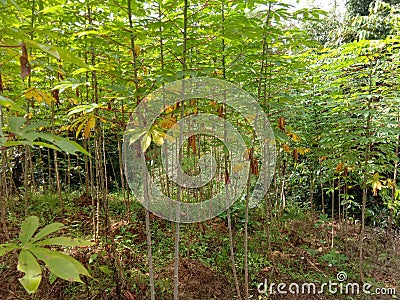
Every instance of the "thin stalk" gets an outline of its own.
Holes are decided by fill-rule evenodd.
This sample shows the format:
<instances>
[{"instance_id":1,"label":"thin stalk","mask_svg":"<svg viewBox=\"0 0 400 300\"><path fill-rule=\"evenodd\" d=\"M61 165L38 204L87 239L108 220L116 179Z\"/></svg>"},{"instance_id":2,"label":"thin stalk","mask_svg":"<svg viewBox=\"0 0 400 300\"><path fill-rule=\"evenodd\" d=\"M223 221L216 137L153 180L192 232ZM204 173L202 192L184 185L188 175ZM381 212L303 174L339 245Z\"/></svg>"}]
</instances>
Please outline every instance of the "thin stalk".
<instances>
[{"instance_id":1,"label":"thin stalk","mask_svg":"<svg viewBox=\"0 0 400 300\"><path fill-rule=\"evenodd\" d=\"M363 190L362 199L362 213L361 230L359 240L359 266L360 278L363 283L364 280L364 276L363 255L364 251L365 225L365 219L366 205L368 193L367 183L368 181L368 174L370 153L371 143L369 140L371 137L371 125L372 121L371 104L371 97L368 97L367 108L368 113L366 123L365 133L365 137L368 141L364 153L364 164L362 172L363 174L363 179L362 186ZM369 74L369 95L373 94L372 93L372 68Z\"/></svg>"},{"instance_id":2,"label":"thin stalk","mask_svg":"<svg viewBox=\"0 0 400 300\"><path fill-rule=\"evenodd\" d=\"M149 278L150 296L151 300L155 300L154 270L152 252L152 241L151 236L150 217L150 213L146 208L145 219L146 232L147 246L147 255L149 267ZM135 42L135 35L133 31L134 30L133 21L131 2L133 0L128 0L128 13L129 27L131 31L130 41L131 45L132 59L134 71L134 82L136 91L140 90L139 89L139 84L137 55L136 51ZM148 190L147 192L148 184L148 179L146 174L145 179L144 185L145 191L145 201L148 201ZM145 158L143 151L141 151L142 161L142 165L144 171L146 167ZM140 96L138 93L136 100L138 106L140 100Z\"/></svg>"},{"instance_id":3,"label":"thin stalk","mask_svg":"<svg viewBox=\"0 0 400 300\"><path fill-rule=\"evenodd\" d=\"M228 182L229 178L227 172L225 172L225 185L226 201L228 209L227 210L227 219L229 236L230 252L230 258L233 277L237 296L239 300L242 299L238 277L236 267L234 246L232 225L231 216L231 210L228 206L228 202L230 198L229 193ZM226 39L222 38L222 71L223 79L226 80L226 67L225 40ZM225 25L224 27L225 19L225 5L223 1L221 4L222 33L224 37ZM225 171L229 169L228 155L224 153L224 165ZM224 118L226 121L227 114L226 95L224 95L224 105L223 110L224 114ZM226 123L224 123L224 141L227 141L228 135L227 137L227 132Z\"/></svg>"}]
</instances>

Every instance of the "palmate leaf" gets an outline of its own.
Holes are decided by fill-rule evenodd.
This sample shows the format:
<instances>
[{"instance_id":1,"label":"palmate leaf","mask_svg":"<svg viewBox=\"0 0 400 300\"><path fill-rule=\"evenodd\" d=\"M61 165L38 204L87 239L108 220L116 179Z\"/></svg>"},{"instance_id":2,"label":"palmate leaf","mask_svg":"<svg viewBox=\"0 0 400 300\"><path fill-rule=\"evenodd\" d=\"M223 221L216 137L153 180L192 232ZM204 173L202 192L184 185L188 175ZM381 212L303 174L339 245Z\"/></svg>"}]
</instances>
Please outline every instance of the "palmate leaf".
<instances>
[{"instance_id":1,"label":"palmate leaf","mask_svg":"<svg viewBox=\"0 0 400 300\"><path fill-rule=\"evenodd\" d=\"M21 230L20 232L19 239L23 246L25 244L30 240L37 229L38 229L39 225L39 221L38 217L34 216L28 216L21 226Z\"/></svg>"},{"instance_id":2,"label":"palmate leaf","mask_svg":"<svg viewBox=\"0 0 400 300\"><path fill-rule=\"evenodd\" d=\"M37 247L33 247L29 249L37 258L41 260L45 263L47 268L55 275L65 280L78 282L82 282L80 275L91 277L85 267L79 262L73 258L57 251L50 250L45 248Z\"/></svg>"},{"instance_id":3,"label":"palmate leaf","mask_svg":"<svg viewBox=\"0 0 400 300\"><path fill-rule=\"evenodd\" d=\"M9 117L9 132L16 134L21 139L18 141L1 142L4 146L9 147L20 145L39 146L50 148L59 151L61 150L70 154L76 155L77 152L80 152L86 155L91 156L84 148L74 141L72 140L55 135L43 132L39 132L35 131L37 128L49 126L47 122L40 121L29 124L24 126L26 119L22 117ZM47 141L50 143L47 143L36 141L38 139L42 139Z\"/></svg>"},{"instance_id":4,"label":"palmate leaf","mask_svg":"<svg viewBox=\"0 0 400 300\"><path fill-rule=\"evenodd\" d=\"M45 226L32 238L39 225L38 217L34 216L29 216L22 224L19 239L21 243L19 245L11 243L5 244L0 244L0 256L15 249L21 249L18 260L18 269L25 275L19 280L29 294L35 293L40 284L42 276L41 275L42 270L38 262L39 260L44 262L53 275L62 279L71 281L82 282L80 275L91 277L88 271L80 262L69 256L58 251L50 250L39 246L49 245L72 246L89 246L95 244L86 240L64 237L56 237L43 240L48 235L55 232L64 227L63 223L53 223Z\"/></svg>"},{"instance_id":5,"label":"palmate leaf","mask_svg":"<svg viewBox=\"0 0 400 300\"><path fill-rule=\"evenodd\" d=\"M40 266L35 258L30 251L26 250L27 249L22 249L19 255L18 262L18 267L17 265L18 270L26 274L21 278L19 280L27 292L30 294L34 293L38 288L42 278L41 273L42 271Z\"/></svg>"}]
</instances>

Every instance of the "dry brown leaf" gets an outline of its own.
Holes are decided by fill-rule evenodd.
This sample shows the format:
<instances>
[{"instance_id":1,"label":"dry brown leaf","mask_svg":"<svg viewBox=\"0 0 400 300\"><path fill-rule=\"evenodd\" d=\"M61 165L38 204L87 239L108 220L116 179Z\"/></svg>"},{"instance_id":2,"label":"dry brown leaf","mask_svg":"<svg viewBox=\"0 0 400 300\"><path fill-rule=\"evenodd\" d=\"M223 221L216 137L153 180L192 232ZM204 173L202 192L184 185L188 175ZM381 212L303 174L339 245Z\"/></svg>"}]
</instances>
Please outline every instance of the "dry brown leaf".
<instances>
[{"instance_id":1,"label":"dry brown leaf","mask_svg":"<svg viewBox=\"0 0 400 300\"><path fill-rule=\"evenodd\" d=\"M27 50L26 45L25 43L21 43L21 54L20 59L21 77L23 81L26 77L30 75L31 71L31 67L29 62Z\"/></svg>"}]
</instances>

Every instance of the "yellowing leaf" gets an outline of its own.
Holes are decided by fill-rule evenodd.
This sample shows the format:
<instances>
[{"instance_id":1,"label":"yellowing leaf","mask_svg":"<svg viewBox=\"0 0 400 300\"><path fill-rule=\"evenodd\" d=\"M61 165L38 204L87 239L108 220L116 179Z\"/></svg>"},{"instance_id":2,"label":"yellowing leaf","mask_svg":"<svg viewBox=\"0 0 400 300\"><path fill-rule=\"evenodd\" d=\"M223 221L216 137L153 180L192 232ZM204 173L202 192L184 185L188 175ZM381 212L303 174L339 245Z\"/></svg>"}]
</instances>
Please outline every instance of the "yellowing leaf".
<instances>
[{"instance_id":1,"label":"yellowing leaf","mask_svg":"<svg viewBox=\"0 0 400 300\"><path fill-rule=\"evenodd\" d=\"M382 182L381 182L379 173L375 173L373 176L371 181L373 190L373 196L377 196L378 192L378 190L381 190L383 186Z\"/></svg>"},{"instance_id":2,"label":"yellowing leaf","mask_svg":"<svg viewBox=\"0 0 400 300\"><path fill-rule=\"evenodd\" d=\"M135 45L134 48L136 58L138 55L139 57L140 51L141 50L139 45Z\"/></svg>"},{"instance_id":3,"label":"yellowing leaf","mask_svg":"<svg viewBox=\"0 0 400 300\"><path fill-rule=\"evenodd\" d=\"M38 102L40 103L40 102L44 101L50 106L52 102L56 102L56 100L51 96L45 92L37 89L35 88L28 88L30 89L26 90L24 94L27 99L34 99Z\"/></svg>"},{"instance_id":4,"label":"yellowing leaf","mask_svg":"<svg viewBox=\"0 0 400 300\"><path fill-rule=\"evenodd\" d=\"M284 151L287 153L290 153L291 149L290 148L287 144L283 144L282 146Z\"/></svg>"},{"instance_id":5,"label":"yellowing leaf","mask_svg":"<svg viewBox=\"0 0 400 300\"><path fill-rule=\"evenodd\" d=\"M82 131L83 125L84 127L87 121L86 119L81 117L81 118L78 119L82 121L81 122L78 126L76 130L76 138L78 138L79 134ZM75 127L78 122L75 122L72 126L71 124L71 128Z\"/></svg>"},{"instance_id":6,"label":"yellowing leaf","mask_svg":"<svg viewBox=\"0 0 400 300\"><path fill-rule=\"evenodd\" d=\"M395 187L395 184L393 180L389 178L386 180L386 184L388 188L393 189L391 188Z\"/></svg>"},{"instance_id":7,"label":"yellowing leaf","mask_svg":"<svg viewBox=\"0 0 400 300\"><path fill-rule=\"evenodd\" d=\"M172 112L173 111L177 108L177 104L169 106L167 106L167 108L165 109L165 113L167 113L167 114Z\"/></svg>"},{"instance_id":8,"label":"yellowing leaf","mask_svg":"<svg viewBox=\"0 0 400 300\"><path fill-rule=\"evenodd\" d=\"M238 173L238 172L242 171L245 165L244 163L239 163L235 165L234 165L232 169L234 173Z\"/></svg>"},{"instance_id":9,"label":"yellowing leaf","mask_svg":"<svg viewBox=\"0 0 400 300\"><path fill-rule=\"evenodd\" d=\"M336 172L340 172L339 171L343 170L343 165L344 167L343 163L339 162L335 170Z\"/></svg>"},{"instance_id":10,"label":"yellowing leaf","mask_svg":"<svg viewBox=\"0 0 400 300\"><path fill-rule=\"evenodd\" d=\"M298 147L300 148L297 148L297 150L300 155L304 155L309 152L311 151L311 149L302 147Z\"/></svg>"},{"instance_id":11,"label":"yellowing leaf","mask_svg":"<svg viewBox=\"0 0 400 300\"><path fill-rule=\"evenodd\" d=\"M176 122L176 118L175 118L171 116L172 117L167 117L162 119L159 123L159 125L161 128L168 129L172 127Z\"/></svg>"},{"instance_id":12,"label":"yellowing leaf","mask_svg":"<svg viewBox=\"0 0 400 300\"><path fill-rule=\"evenodd\" d=\"M164 134L164 139L166 139L173 143L175 143L178 141L176 139L171 136L167 134Z\"/></svg>"},{"instance_id":13,"label":"yellowing leaf","mask_svg":"<svg viewBox=\"0 0 400 300\"><path fill-rule=\"evenodd\" d=\"M95 117L91 117L86 124L84 131L84 138L87 139L90 135L91 130L94 128L96 121Z\"/></svg>"},{"instance_id":14,"label":"yellowing leaf","mask_svg":"<svg viewBox=\"0 0 400 300\"><path fill-rule=\"evenodd\" d=\"M152 135L151 133L152 137L153 140L157 146L161 146L164 142L164 137L163 139L162 133L161 133L157 131L153 130Z\"/></svg>"},{"instance_id":15,"label":"yellowing leaf","mask_svg":"<svg viewBox=\"0 0 400 300\"><path fill-rule=\"evenodd\" d=\"M246 149L243 153L243 158L246 160L250 160L250 153L251 149Z\"/></svg>"},{"instance_id":16,"label":"yellowing leaf","mask_svg":"<svg viewBox=\"0 0 400 300\"><path fill-rule=\"evenodd\" d=\"M145 152L147 150L151 143L151 138L149 134L145 134L141 141L141 143L142 151Z\"/></svg>"},{"instance_id":17,"label":"yellowing leaf","mask_svg":"<svg viewBox=\"0 0 400 300\"><path fill-rule=\"evenodd\" d=\"M25 114L24 117L25 118L29 120L33 118L33 114L31 111L29 114Z\"/></svg>"},{"instance_id":18,"label":"yellowing leaf","mask_svg":"<svg viewBox=\"0 0 400 300\"><path fill-rule=\"evenodd\" d=\"M34 98L35 92L35 88L28 88L30 89L26 90L24 94L27 99L29 99Z\"/></svg>"},{"instance_id":19,"label":"yellowing leaf","mask_svg":"<svg viewBox=\"0 0 400 300\"><path fill-rule=\"evenodd\" d=\"M300 142L301 140L299 136L294 133L290 132L288 132L287 135L292 138L293 141L296 142Z\"/></svg>"}]
</instances>

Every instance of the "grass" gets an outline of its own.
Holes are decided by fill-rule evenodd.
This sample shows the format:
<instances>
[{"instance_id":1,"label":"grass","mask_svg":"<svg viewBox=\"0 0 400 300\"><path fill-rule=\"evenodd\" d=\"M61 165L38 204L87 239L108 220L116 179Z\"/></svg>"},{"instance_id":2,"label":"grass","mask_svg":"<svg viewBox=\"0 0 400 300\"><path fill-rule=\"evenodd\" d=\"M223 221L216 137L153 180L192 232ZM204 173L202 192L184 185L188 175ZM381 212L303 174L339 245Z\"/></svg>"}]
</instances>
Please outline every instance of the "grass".
<instances>
[{"instance_id":1,"label":"grass","mask_svg":"<svg viewBox=\"0 0 400 300\"><path fill-rule=\"evenodd\" d=\"M359 282L358 265L358 251L357 226L348 224L346 233L335 224L331 224L329 219L311 213L309 209L293 204L285 208L282 218L273 218L270 223L271 233L270 249L268 249L267 235L263 209L252 209L249 227L249 274L253 299L284 299L279 295L262 295L257 292L257 285L266 279L270 282L298 283L313 282L320 284L329 280L335 280L338 272L345 271L351 282ZM147 249L144 218L145 212L142 206L134 200L130 205L131 217L129 223L125 220L126 206L120 193L111 193L109 197L108 211L112 229L107 234L103 233L98 245L92 248L74 249L74 256L88 267L93 277L85 280L86 285L57 280L51 285L46 274L37 296L41 299L113 299L119 294L129 299L130 295L136 299L148 299L148 278ZM229 257L229 245L228 230L224 215L203 223L181 225L180 264L181 299L210 299L207 291L220 299L233 299L234 295L233 279ZM151 216L152 250L156 276L155 281L157 295L163 299L172 299L173 283L174 232L170 222ZM370 227L367 231L366 266L368 282L378 287L399 287L400 262L395 253L386 251L382 244L375 237L375 231ZM63 194L66 211L63 220L69 227L66 232L71 235L90 239L92 235L92 213L91 206L82 206L76 203L79 193ZM30 203L30 213L39 217L42 225L59 220L61 211L57 195L53 192L42 195L32 195ZM237 272L242 288L244 281L243 248L243 205L233 209L234 246ZM12 273L17 264L11 255L0 258L0 268L3 274L14 274L0 280L7 283L12 293L23 299L29 299L16 279L19 275ZM20 222L23 220L24 203L11 199L8 208L8 220L11 236L16 239ZM343 295L327 295L322 299L351 299ZM332 225L335 232L334 247L330 248ZM362 295L355 295L353 299L364 299Z\"/></svg>"}]
</instances>

